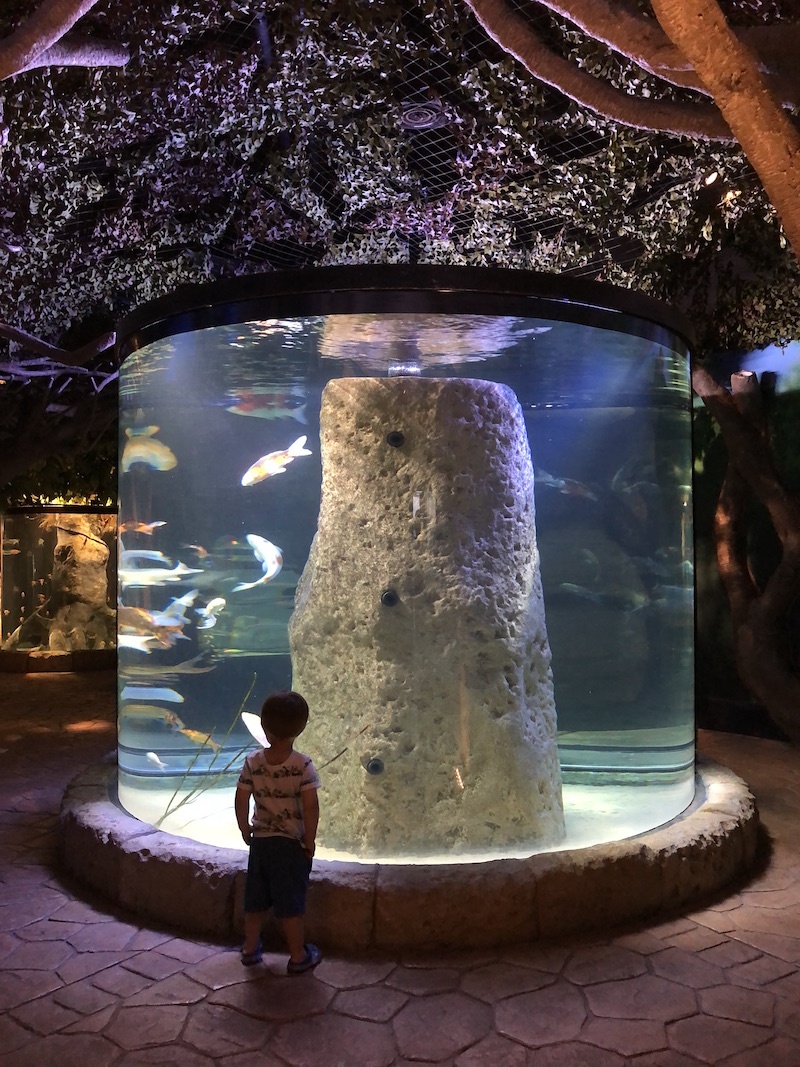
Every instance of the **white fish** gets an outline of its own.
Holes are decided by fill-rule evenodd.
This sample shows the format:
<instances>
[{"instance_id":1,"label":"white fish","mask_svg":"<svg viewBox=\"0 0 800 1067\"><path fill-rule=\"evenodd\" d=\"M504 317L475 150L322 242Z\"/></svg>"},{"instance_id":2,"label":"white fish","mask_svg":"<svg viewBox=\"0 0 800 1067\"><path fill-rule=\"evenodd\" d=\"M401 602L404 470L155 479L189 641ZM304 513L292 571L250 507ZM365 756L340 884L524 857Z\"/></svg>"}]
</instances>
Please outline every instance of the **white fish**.
<instances>
[{"instance_id":1,"label":"white fish","mask_svg":"<svg viewBox=\"0 0 800 1067\"><path fill-rule=\"evenodd\" d=\"M120 582L123 587L133 587L156 586L169 582L178 582L190 575L202 573L197 569L190 569L181 562L171 569L165 568L120 568L119 572Z\"/></svg>"},{"instance_id":2,"label":"white fish","mask_svg":"<svg viewBox=\"0 0 800 1067\"><path fill-rule=\"evenodd\" d=\"M238 583L231 592L246 590L268 582L280 572L283 564L282 550L263 537L253 534L247 534L246 539L253 550L255 556L262 566L263 576L253 583Z\"/></svg>"},{"instance_id":3,"label":"white fish","mask_svg":"<svg viewBox=\"0 0 800 1067\"><path fill-rule=\"evenodd\" d=\"M275 451L264 456L251 465L242 477L241 484L247 486L255 484L267 478L284 472L287 465L295 459L301 456L311 455L312 453L304 447L308 436L302 436L290 445L288 449Z\"/></svg>"},{"instance_id":4,"label":"white fish","mask_svg":"<svg viewBox=\"0 0 800 1067\"><path fill-rule=\"evenodd\" d=\"M151 751L146 753L146 759L160 769L166 769L169 765L161 760L159 756L154 752Z\"/></svg>"},{"instance_id":5,"label":"white fish","mask_svg":"<svg viewBox=\"0 0 800 1067\"><path fill-rule=\"evenodd\" d=\"M270 747L262 727L260 717L254 713L246 712L242 712L241 717L246 727L253 737L262 747L266 748Z\"/></svg>"},{"instance_id":6,"label":"white fish","mask_svg":"<svg viewBox=\"0 0 800 1067\"><path fill-rule=\"evenodd\" d=\"M176 703L184 703L184 697L173 689L169 688L155 687L125 686L122 691L121 696L121 700L135 700L144 701L153 700Z\"/></svg>"},{"instance_id":7,"label":"white fish","mask_svg":"<svg viewBox=\"0 0 800 1067\"><path fill-rule=\"evenodd\" d=\"M173 620L178 619L186 622L186 610L192 606L199 593L199 589L192 589L181 597L177 598L171 598L171 602L159 616Z\"/></svg>"},{"instance_id":8,"label":"white fish","mask_svg":"<svg viewBox=\"0 0 800 1067\"><path fill-rule=\"evenodd\" d=\"M129 648L146 653L150 653L155 640L152 636L127 635L119 634L117 641L118 648Z\"/></svg>"},{"instance_id":9,"label":"white fish","mask_svg":"<svg viewBox=\"0 0 800 1067\"><path fill-rule=\"evenodd\" d=\"M129 550L121 549L119 557L119 566L126 567L135 560L140 559L155 562L159 562L168 566L172 565L172 561L160 551L154 550Z\"/></svg>"},{"instance_id":10,"label":"white fish","mask_svg":"<svg viewBox=\"0 0 800 1067\"><path fill-rule=\"evenodd\" d=\"M202 620L198 625L198 629L203 629L212 628L216 623L218 614L226 607L226 600L221 597L217 597L208 602L206 606L195 609L196 613Z\"/></svg>"},{"instance_id":11,"label":"white fish","mask_svg":"<svg viewBox=\"0 0 800 1067\"><path fill-rule=\"evenodd\" d=\"M177 464L177 459L169 447L162 442L155 439L153 435L159 431L159 426L149 426L136 429L129 428L125 430L128 440L123 449L120 466L123 473L129 471L133 464L139 463L160 471L172 470Z\"/></svg>"}]
</instances>

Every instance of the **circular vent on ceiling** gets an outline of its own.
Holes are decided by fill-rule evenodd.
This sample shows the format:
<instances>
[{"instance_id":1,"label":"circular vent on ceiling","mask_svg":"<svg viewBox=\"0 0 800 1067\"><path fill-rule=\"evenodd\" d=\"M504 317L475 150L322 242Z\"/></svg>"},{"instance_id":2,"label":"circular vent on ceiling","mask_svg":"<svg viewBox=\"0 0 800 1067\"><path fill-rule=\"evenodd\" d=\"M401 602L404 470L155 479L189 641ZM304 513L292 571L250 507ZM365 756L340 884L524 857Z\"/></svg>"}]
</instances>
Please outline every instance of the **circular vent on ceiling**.
<instances>
[{"instance_id":1,"label":"circular vent on ceiling","mask_svg":"<svg viewBox=\"0 0 800 1067\"><path fill-rule=\"evenodd\" d=\"M403 102L400 123L402 128L411 131L420 131L434 129L442 126L448 121L444 108L440 100L432 99L423 101Z\"/></svg>"}]
</instances>

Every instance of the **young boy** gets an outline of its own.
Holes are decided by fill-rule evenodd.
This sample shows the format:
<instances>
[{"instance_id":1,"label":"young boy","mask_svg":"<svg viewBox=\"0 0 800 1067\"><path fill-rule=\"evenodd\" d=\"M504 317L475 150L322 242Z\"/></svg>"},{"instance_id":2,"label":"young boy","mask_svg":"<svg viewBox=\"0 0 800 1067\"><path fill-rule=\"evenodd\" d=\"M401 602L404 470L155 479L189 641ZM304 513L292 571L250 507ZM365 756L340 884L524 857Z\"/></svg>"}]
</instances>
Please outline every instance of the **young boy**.
<instances>
[{"instance_id":1,"label":"young boy","mask_svg":"<svg viewBox=\"0 0 800 1067\"><path fill-rule=\"evenodd\" d=\"M304 943L304 918L306 894L314 852L319 813L318 796L319 778L310 758L294 750L293 743L307 724L309 712L307 701L299 693L284 691L268 695L262 707L261 722L269 746L248 756L241 771L235 795L235 812L243 839L250 847L245 890L245 939L240 959L245 966L257 964L262 958L261 929L271 907L280 924L290 952L286 973L294 975L310 970L320 962L321 954L317 946ZM250 823L250 797L254 800L253 819Z\"/></svg>"}]
</instances>

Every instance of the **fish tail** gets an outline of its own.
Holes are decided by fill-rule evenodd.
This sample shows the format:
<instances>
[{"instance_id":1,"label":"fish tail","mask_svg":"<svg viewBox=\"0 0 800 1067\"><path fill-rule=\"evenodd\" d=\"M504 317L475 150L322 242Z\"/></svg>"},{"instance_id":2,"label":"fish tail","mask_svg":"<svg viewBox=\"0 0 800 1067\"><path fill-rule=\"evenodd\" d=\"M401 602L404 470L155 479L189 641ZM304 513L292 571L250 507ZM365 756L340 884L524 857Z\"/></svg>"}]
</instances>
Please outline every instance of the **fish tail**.
<instances>
[{"instance_id":1,"label":"fish tail","mask_svg":"<svg viewBox=\"0 0 800 1067\"><path fill-rule=\"evenodd\" d=\"M287 451L290 456L297 457L312 454L310 450L305 449L305 444L307 440L307 436L305 435L299 438L289 446Z\"/></svg>"}]
</instances>

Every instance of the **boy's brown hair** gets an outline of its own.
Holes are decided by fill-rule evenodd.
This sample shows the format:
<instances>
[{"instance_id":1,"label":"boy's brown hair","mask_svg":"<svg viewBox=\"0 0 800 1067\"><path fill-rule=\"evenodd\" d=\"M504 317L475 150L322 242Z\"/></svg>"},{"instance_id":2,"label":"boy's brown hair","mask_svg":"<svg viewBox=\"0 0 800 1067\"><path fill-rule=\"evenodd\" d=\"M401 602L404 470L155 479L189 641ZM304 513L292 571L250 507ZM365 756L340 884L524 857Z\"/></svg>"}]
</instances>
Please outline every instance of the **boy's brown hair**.
<instances>
[{"instance_id":1,"label":"boy's brown hair","mask_svg":"<svg viewBox=\"0 0 800 1067\"><path fill-rule=\"evenodd\" d=\"M261 711L261 721L263 729L271 733L276 739L283 740L296 738L303 731L308 722L309 710L306 700L298 693L291 691L280 691L270 694L264 701Z\"/></svg>"}]
</instances>

